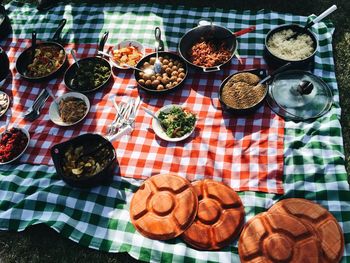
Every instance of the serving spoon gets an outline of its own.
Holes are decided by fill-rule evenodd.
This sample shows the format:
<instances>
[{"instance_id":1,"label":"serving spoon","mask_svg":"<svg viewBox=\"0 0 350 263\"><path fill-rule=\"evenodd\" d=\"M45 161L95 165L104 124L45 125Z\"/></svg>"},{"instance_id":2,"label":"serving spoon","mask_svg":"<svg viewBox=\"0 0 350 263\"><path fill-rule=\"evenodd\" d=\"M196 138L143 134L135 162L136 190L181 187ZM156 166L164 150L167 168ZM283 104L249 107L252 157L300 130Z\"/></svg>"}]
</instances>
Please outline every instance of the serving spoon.
<instances>
[{"instance_id":1,"label":"serving spoon","mask_svg":"<svg viewBox=\"0 0 350 263\"><path fill-rule=\"evenodd\" d=\"M154 113L145 107L143 106L140 107L144 110L144 111L155 119L160 124L161 128L165 131L165 130L161 121Z\"/></svg>"},{"instance_id":2,"label":"serving spoon","mask_svg":"<svg viewBox=\"0 0 350 263\"><path fill-rule=\"evenodd\" d=\"M155 30L155 37L156 41L155 43L156 59L154 65L154 69L155 73L160 73L162 69L162 64L159 59L158 53L160 45L161 39L161 31L159 27L156 27Z\"/></svg>"},{"instance_id":3,"label":"serving spoon","mask_svg":"<svg viewBox=\"0 0 350 263\"><path fill-rule=\"evenodd\" d=\"M80 66L78 60L76 56L76 51L73 49L71 49L71 52L70 52L72 56L74 61L79 69Z\"/></svg>"},{"instance_id":4,"label":"serving spoon","mask_svg":"<svg viewBox=\"0 0 350 263\"><path fill-rule=\"evenodd\" d=\"M31 52L31 62L32 64L35 58L35 54L36 44L37 41L35 40L37 39L36 35L36 31L33 31L32 33L32 37Z\"/></svg>"},{"instance_id":5,"label":"serving spoon","mask_svg":"<svg viewBox=\"0 0 350 263\"><path fill-rule=\"evenodd\" d=\"M298 36L303 33L309 28L315 24L319 22L324 18L333 12L337 9L337 7L336 5L332 5L331 7L326 10L313 20L307 23L302 29L295 32L289 37L288 36L287 40L295 39Z\"/></svg>"},{"instance_id":6,"label":"serving spoon","mask_svg":"<svg viewBox=\"0 0 350 263\"><path fill-rule=\"evenodd\" d=\"M258 84L263 84L269 81L276 75L279 73L280 73L290 68L293 64L290 62L289 62L284 65L280 67L274 71L266 77L259 82Z\"/></svg>"}]
</instances>

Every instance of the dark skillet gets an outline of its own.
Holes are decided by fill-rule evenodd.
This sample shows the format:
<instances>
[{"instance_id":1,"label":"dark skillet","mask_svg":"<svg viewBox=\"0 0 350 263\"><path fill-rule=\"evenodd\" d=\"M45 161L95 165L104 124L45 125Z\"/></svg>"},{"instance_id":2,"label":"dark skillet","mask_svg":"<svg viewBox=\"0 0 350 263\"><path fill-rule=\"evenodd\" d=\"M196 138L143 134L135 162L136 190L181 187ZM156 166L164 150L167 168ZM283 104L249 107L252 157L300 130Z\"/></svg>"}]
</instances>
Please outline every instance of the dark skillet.
<instances>
[{"instance_id":1,"label":"dark skillet","mask_svg":"<svg viewBox=\"0 0 350 263\"><path fill-rule=\"evenodd\" d=\"M140 71L134 70L134 75L139 87L143 90L149 93L156 94L166 94L170 92L174 91L180 88L184 85L185 79L187 78L188 68L186 62L178 55L174 53L163 51L159 51L159 57L163 57L167 56L182 63L183 67L185 70L185 77L182 79L183 80L173 87L169 89L165 89L161 90L153 89L145 85L141 85L139 81L141 77L140 76ZM156 57L156 53L152 53L144 57L137 63L136 68L137 68L141 69L145 62L149 62L151 57Z\"/></svg>"},{"instance_id":2,"label":"dark skillet","mask_svg":"<svg viewBox=\"0 0 350 263\"><path fill-rule=\"evenodd\" d=\"M16 69L19 74L24 78L30 81L37 82L46 81L52 79L57 76L63 72L68 63L67 56L66 52L63 46L59 43L60 39L60 35L66 23L66 19L62 19L54 35L51 40L34 44L34 48L32 46L26 49L21 53L16 62ZM26 73L28 65L33 62L33 49L41 47L52 47L64 52L64 62L55 70L49 74L38 77L32 77L27 75ZM37 33L33 33L34 36Z\"/></svg>"},{"instance_id":3,"label":"dark skillet","mask_svg":"<svg viewBox=\"0 0 350 263\"><path fill-rule=\"evenodd\" d=\"M255 30L255 26L252 26L234 33L229 30L228 28L210 23L211 24L200 25L188 31L184 35L180 40L178 47L179 52L181 57L189 64L195 68L203 70L203 72L210 72L219 71L221 67L229 62L235 55L238 46L237 37ZM212 67L207 67L194 64L191 60L189 52L193 46L197 43L202 40L214 42L216 46L220 46L221 44L225 44L225 47L229 50L231 55L230 58L223 63Z\"/></svg>"},{"instance_id":4,"label":"dark skillet","mask_svg":"<svg viewBox=\"0 0 350 263\"><path fill-rule=\"evenodd\" d=\"M85 63L101 64L103 66L108 67L109 71L108 79L107 77L106 80L105 80L99 85L95 87L91 87L77 88L74 87L73 82L77 72L78 68L78 67L77 63L72 64L67 70L65 73L64 80L65 84L69 90L84 93L89 93L94 92L107 86L108 82L111 80L112 76L112 69L110 64L108 60L107 60L101 55L97 55L92 57L88 57L78 60L78 64L81 66ZM105 44L107 41L109 32L105 32L101 40L100 41L98 50L103 51Z\"/></svg>"}]
</instances>

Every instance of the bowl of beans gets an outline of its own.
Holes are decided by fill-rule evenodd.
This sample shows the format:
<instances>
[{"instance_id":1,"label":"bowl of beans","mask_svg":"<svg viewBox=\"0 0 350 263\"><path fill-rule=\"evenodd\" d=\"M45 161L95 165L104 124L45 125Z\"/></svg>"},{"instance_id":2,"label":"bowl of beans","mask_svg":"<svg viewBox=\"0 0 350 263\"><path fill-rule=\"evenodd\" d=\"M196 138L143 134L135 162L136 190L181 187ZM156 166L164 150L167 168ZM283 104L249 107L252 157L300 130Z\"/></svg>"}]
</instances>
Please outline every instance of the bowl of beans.
<instances>
[{"instance_id":1,"label":"bowl of beans","mask_svg":"<svg viewBox=\"0 0 350 263\"><path fill-rule=\"evenodd\" d=\"M3 132L0 136L0 165L3 165L12 163L19 159L23 155L27 148L29 144L30 138L29 132L25 129L16 127L13 127Z\"/></svg>"},{"instance_id":2,"label":"bowl of beans","mask_svg":"<svg viewBox=\"0 0 350 263\"><path fill-rule=\"evenodd\" d=\"M303 30L302 26L295 24L286 24L274 28L267 33L265 40L264 57L270 68L278 68L291 61L294 69L309 69L313 67L314 59L318 46L316 35L309 30ZM296 37L292 37L295 32L301 32Z\"/></svg>"},{"instance_id":3,"label":"bowl of beans","mask_svg":"<svg viewBox=\"0 0 350 263\"><path fill-rule=\"evenodd\" d=\"M185 80L187 76L188 69L185 61L179 56L170 52L160 51L159 54L159 59L161 63L162 67L161 72L159 73L154 72L154 64L156 60L156 54L154 53L146 56L138 62L137 66L135 67L139 69L134 71L135 78L140 88L148 92L158 94L163 93L167 93L175 90L179 88L183 85Z\"/></svg>"},{"instance_id":4,"label":"bowl of beans","mask_svg":"<svg viewBox=\"0 0 350 263\"><path fill-rule=\"evenodd\" d=\"M231 75L226 78L222 83L219 90L219 100L221 104L223 110L232 114L238 115L242 115L254 113L262 104L266 97L268 92L267 86L263 84L258 84L262 79L266 77L266 70L254 69L255 70L244 71L238 72Z\"/></svg>"}]
</instances>

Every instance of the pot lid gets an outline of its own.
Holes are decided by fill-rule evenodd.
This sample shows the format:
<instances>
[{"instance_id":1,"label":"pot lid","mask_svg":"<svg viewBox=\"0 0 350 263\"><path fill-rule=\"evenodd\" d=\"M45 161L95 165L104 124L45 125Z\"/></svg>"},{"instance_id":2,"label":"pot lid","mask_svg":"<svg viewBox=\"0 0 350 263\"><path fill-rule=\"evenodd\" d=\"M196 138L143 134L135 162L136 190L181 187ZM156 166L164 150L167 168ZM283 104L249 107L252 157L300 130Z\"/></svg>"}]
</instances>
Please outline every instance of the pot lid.
<instances>
[{"instance_id":1,"label":"pot lid","mask_svg":"<svg viewBox=\"0 0 350 263\"><path fill-rule=\"evenodd\" d=\"M276 75L271 84L269 84L269 97L268 102L273 111L286 119L300 121L318 118L326 113L332 107L332 92L328 85L320 78L308 72L299 70L290 70Z\"/></svg>"}]
</instances>

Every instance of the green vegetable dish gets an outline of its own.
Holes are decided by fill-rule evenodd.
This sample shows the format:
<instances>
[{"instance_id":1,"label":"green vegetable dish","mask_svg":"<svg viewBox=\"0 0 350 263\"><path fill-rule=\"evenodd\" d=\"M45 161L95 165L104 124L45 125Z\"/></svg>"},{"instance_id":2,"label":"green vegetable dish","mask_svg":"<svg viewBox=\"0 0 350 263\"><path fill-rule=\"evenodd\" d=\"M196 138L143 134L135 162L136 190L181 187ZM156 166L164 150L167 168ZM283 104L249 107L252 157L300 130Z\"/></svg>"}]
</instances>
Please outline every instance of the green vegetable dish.
<instances>
[{"instance_id":1,"label":"green vegetable dish","mask_svg":"<svg viewBox=\"0 0 350 263\"><path fill-rule=\"evenodd\" d=\"M169 111L161 111L158 116L162 126L167 135L171 138L176 138L181 137L193 130L196 122L196 115L187 110L177 106L173 106Z\"/></svg>"},{"instance_id":2,"label":"green vegetable dish","mask_svg":"<svg viewBox=\"0 0 350 263\"><path fill-rule=\"evenodd\" d=\"M85 61L80 63L80 67L76 71L73 78L72 83L72 88L78 91L86 91L93 90L100 86L106 82L110 76L110 68L98 62L89 61Z\"/></svg>"}]
</instances>

